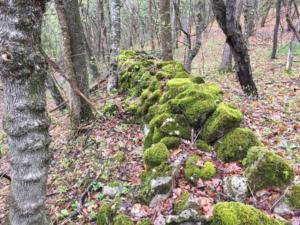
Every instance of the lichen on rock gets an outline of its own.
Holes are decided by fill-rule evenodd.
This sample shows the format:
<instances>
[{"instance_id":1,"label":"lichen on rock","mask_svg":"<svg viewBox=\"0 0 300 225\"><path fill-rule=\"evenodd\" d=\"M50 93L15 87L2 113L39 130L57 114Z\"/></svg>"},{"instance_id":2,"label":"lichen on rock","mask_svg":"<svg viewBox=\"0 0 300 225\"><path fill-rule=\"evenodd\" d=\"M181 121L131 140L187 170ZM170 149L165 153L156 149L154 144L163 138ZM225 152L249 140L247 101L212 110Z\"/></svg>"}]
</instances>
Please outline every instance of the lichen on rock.
<instances>
[{"instance_id":1,"label":"lichen on rock","mask_svg":"<svg viewBox=\"0 0 300 225\"><path fill-rule=\"evenodd\" d=\"M244 159L247 155L247 152L249 148L255 146L259 146L260 144L259 140L258 139L254 133L249 129L245 128L236 128L224 136L224 138L219 141L219 144L216 150L218 158L225 162L230 162Z\"/></svg>"}]
</instances>

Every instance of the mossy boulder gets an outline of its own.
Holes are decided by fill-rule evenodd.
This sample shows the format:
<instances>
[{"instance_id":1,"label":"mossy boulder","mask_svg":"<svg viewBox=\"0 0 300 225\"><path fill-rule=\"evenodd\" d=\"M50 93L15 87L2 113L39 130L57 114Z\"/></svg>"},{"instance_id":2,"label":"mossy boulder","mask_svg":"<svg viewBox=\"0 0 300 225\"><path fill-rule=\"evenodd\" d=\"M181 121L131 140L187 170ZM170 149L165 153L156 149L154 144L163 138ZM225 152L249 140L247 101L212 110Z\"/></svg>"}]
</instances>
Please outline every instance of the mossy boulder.
<instances>
[{"instance_id":1,"label":"mossy boulder","mask_svg":"<svg viewBox=\"0 0 300 225\"><path fill-rule=\"evenodd\" d=\"M288 195L288 199L292 207L297 208L295 209L300 209L300 184L298 184L293 187L292 188L289 194Z\"/></svg>"},{"instance_id":2,"label":"mossy boulder","mask_svg":"<svg viewBox=\"0 0 300 225\"><path fill-rule=\"evenodd\" d=\"M165 194L169 193L170 190L172 185L172 182L168 182L168 184L162 185L159 188L157 187L152 188L154 180L155 181L156 181L161 178L172 178L173 174L173 166L168 164L163 163L159 167L155 167L150 170L145 171L141 177L141 185L137 193L136 198L139 202L147 204L151 202L151 201L156 195L161 194Z\"/></svg>"},{"instance_id":3,"label":"mossy boulder","mask_svg":"<svg viewBox=\"0 0 300 225\"><path fill-rule=\"evenodd\" d=\"M120 214L116 216L113 220L113 225L134 225L133 221L130 218L130 217L124 214Z\"/></svg>"},{"instance_id":4,"label":"mossy boulder","mask_svg":"<svg viewBox=\"0 0 300 225\"><path fill-rule=\"evenodd\" d=\"M171 77L176 78L183 78L190 77L190 76L186 71L184 67L181 63L173 61L168 64L163 66L162 66L161 70L170 74L171 74Z\"/></svg>"},{"instance_id":5,"label":"mossy boulder","mask_svg":"<svg viewBox=\"0 0 300 225\"><path fill-rule=\"evenodd\" d=\"M214 142L218 139L222 137L229 131L234 128L239 127L240 123L242 122L243 116L243 115L238 109L231 105L224 103L220 103L217 108L216 110L209 119L205 123L201 133L201 139L209 143L213 143Z\"/></svg>"},{"instance_id":6,"label":"mossy boulder","mask_svg":"<svg viewBox=\"0 0 300 225\"><path fill-rule=\"evenodd\" d=\"M234 202L222 202L224 203L219 203L214 207L213 214L213 220L211 225L287 225L287 222L274 219L264 213L253 207L242 203Z\"/></svg>"},{"instance_id":7,"label":"mossy boulder","mask_svg":"<svg viewBox=\"0 0 300 225\"><path fill-rule=\"evenodd\" d=\"M197 148L203 151L208 152L212 152L213 150L212 146L211 146L206 142L200 139L198 139L195 144Z\"/></svg>"},{"instance_id":8,"label":"mossy boulder","mask_svg":"<svg viewBox=\"0 0 300 225\"><path fill-rule=\"evenodd\" d=\"M108 202L103 202L100 207L98 211L97 218L97 225L108 225L112 224L112 220L114 216L113 204Z\"/></svg>"},{"instance_id":9,"label":"mossy boulder","mask_svg":"<svg viewBox=\"0 0 300 225\"><path fill-rule=\"evenodd\" d=\"M274 152L265 150L265 148L253 147L249 149L245 162L248 166L246 170L246 177L248 178L248 182L252 190L255 191L271 187L283 187L289 185L293 180L295 174L293 169L289 162L285 160Z\"/></svg>"},{"instance_id":10,"label":"mossy boulder","mask_svg":"<svg viewBox=\"0 0 300 225\"><path fill-rule=\"evenodd\" d=\"M136 224L139 225L151 225L152 224L150 219L144 219L140 221Z\"/></svg>"},{"instance_id":11,"label":"mossy boulder","mask_svg":"<svg viewBox=\"0 0 300 225\"><path fill-rule=\"evenodd\" d=\"M160 142L166 145L167 148L170 149L178 148L180 146L181 142L181 138L177 137L165 137L161 139Z\"/></svg>"},{"instance_id":12,"label":"mossy boulder","mask_svg":"<svg viewBox=\"0 0 300 225\"><path fill-rule=\"evenodd\" d=\"M144 153L144 160L147 167L148 168L152 168L160 165L168 160L170 155L168 150L165 144L161 143L156 143L158 144L153 144L150 148L146 149Z\"/></svg>"},{"instance_id":13,"label":"mossy boulder","mask_svg":"<svg viewBox=\"0 0 300 225\"><path fill-rule=\"evenodd\" d=\"M249 129L245 128L236 128L224 136L224 138L219 141L219 144L216 150L218 158L224 162L230 162L234 161L241 160L247 156L247 152L249 148L254 146L258 146L261 144L260 143L254 132Z\"/></svg>"},{"instance_id":14,"label":"mossy boulder","mask_svg":"<svg viewBox=\"0 0 300 225\"><path fill-rule=\"evenodd\" d=\"M185 210L185 207L186 203L190 197L192 195L188 192L186 191L181 194L181 195L176 201L174 209L175 209L175 213L178 215L179 214L184 210Z\"/></svg>"},{"instance_id":15,"label":"mossy boulder","mask_svg":"<svg viewBox=\"0 0 300 225\"><path fill-rule=\"evenodd\" d=\"M198 179L201 178L205 180L208 180L212 178L216 174L216 170L215 165L211 162L205 162L203 166L198 166L197 164L200 159L200 156L196 155L192 155L187 159L185 167L185 176L189 181L193 182L197 182Z\"/></svg>"}]
</instances>

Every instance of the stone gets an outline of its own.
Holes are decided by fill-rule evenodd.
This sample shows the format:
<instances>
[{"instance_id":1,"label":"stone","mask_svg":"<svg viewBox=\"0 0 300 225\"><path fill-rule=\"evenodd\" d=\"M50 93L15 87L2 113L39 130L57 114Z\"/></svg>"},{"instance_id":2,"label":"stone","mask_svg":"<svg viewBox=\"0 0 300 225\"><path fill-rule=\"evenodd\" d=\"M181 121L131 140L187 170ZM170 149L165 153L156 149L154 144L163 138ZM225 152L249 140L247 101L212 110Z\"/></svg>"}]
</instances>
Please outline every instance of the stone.
<instances>
[{"instance_id":1,"label":"stone","mask_svg":"<svg viewBox=\"0 0 300 225\"><path fill-rule=\"evenodd\" d=\"M122 194L123 190L123 187L121 186L104 186L103 189L103 195L108 196L112 198L118 195Z\"/></svg>"},{"instance_id":2,"label":"stone","mask_svg":"<svg viewBox=\"0 0 300 225\"><path fill-rule=\"evenodd\" d=\"M273 211L274 213L283 217L287 216L292 214L292 209L287 199L285 198L284 198L274 207Z\"/></svg>"},{"instance_id":3,"label":"stone","mask_svg":"<svg viewBox=\"0 0 300 225\"><path fill-rule=\"evenodd\" d=\"M166 217L166 224L178 225L183 224L195 224L199 225L203 224L201 222L203 219L198 212L194 209L188 209L183 211L178 215L170 215Z\"/></svg>"},{"instance_id":4,"label":"stone","mask_svg":"<svg viewBox=\"0 0 300 225\"><path fill-rule=\"evenodd\" d=\"M246 198L248 193L247 178L242 176L233 176L229 177L226 177L224 180L224 193L228 198L230 200L240 202L244 202Z\"/></svg>"}]
</instances>

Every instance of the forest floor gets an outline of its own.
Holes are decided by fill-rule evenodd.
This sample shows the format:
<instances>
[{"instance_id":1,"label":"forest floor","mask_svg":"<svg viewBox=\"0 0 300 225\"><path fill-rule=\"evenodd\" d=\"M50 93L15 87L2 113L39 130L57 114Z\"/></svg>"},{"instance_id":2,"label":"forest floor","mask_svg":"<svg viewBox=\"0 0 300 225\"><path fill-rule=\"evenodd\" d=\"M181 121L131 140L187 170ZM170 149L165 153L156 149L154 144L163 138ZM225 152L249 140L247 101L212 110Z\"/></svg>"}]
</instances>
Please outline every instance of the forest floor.
<instances>
[{"instance_id":1,"label":"forest floor","mask_svg":"<svg viewBox=\"0 0 300 225\"><path fill-rule=\"evenodd\" d=\"M81 133L77 139L70 138L70 133L67 113L58 111L50 114L52 122L50 130L52 138L51 150L53 155L48 182L47 208L54 224L95 224L95 219L99 205L104 197L101 190L104 185L112 181L120 181L125 188L121 197L121 210L131 216L134 221L138 221L142 217L149 217L158 225L163 217L172 213L174 200L185 190L192 192L198 199L201 204L201 209L206 216L210 216L214 205L224 198L223 194L222 179L233 174L243 174L244 170L240 163L221 163L214 154L201 152L195 148L191 147L188 141L184 142L180 147L172 152L172 158L177 158L196 152L201 155L204 161L208 159L214 162L217 166L218 173L211 181L199 181L195 186L185 180L182 173L176 181L176 185L170 198L164 201L160 206L153 208L133 202L134 189L140 182L139 178L144 169L143 165L142 152L143 129L141 125L135 123L122 112L122 102L123 96L114 96L114 100L118 103L119 113L104 117L98 116L97 120L81 128ZM213 26L203 41L203 46L200 53L193 63L193 73L204 77L207 82L214 82L222 86L225 101L229 101L237 105L245 115L244 126L249 127L255 131L263 143L294 163L296 174L296 180L300 178L300 67L300 54L299 54L291 72L285 72L286 53L285 43L289 43L290 35L285 32L280 38L280 47L277 59L270 60L273 24L269 24L264 28L260 29L252 39L250 53L254 76L260 95L258 100L246 98L243 94L233 72L220 74L218 71L224 39L218 28ZM275 216L272 211L274 203L283 195L285 190L279 189L267 189L256 193L248 198L246 202ZM7 212L6 198L8 194L9 183L4 179L0 179L0 225L4 221L4 217ZM81 214L72 223L68 217L76 210L82 195L90 186L91 188L81 209ZM110 100L110 97L103 95L100 89L92 98L100 109L105 102ZM300 212L294 211L285 217L295 224L299 224L300 218ZM9 173L7 158L5 152L0 160L0 170ZM126 152L126 161L118 164L114 159L114 155L119 151ZM178 59L182 60L183 47L176 52ZM55 108L54 104L50 98L49 103L49 109ZM1 148L5 150L6 146L2 143ZM2 140L5 135L0 135Z\"/></svg>"}]
</instances>

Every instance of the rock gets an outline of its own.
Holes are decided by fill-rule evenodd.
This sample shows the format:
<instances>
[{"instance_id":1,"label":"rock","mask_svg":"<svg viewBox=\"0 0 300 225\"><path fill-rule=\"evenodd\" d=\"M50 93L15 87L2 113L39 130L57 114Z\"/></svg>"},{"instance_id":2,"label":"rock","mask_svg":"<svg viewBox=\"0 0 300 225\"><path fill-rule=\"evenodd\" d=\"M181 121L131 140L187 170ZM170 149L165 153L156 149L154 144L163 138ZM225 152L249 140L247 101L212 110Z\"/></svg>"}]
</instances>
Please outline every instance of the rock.
<instances>
[{"instance_id":1,"label":"rock","mask_svg":"<svg viewBox=\"0 0 300 225\"><path fill-rule=\"evenodd\" d=\"M169 197L169 193L167 194L158 194L154 196L154 197L149 204L149 207L153 208L159 205L160 204Z\"/></svg>"},{"instance_id":2,"label":"rock","mask_svg":"<svg viewBox=\"0 0 300 225\"><path fill-rule=\"evenodd\" d=\"M103 189L103 195L108 196L113 198L114 197L118 195L122 194L123 190L123 187L121 186L104 186Z\"/></svg>"},{"instance_id":3,"label":"rock","mask_svg":"<svg viewBox=\"0 0 300 225\"><path fill-rule=\"evenodd\" d=\"M224 180L224 194L231 200L239 202L244 202L247 196L248 191L247 182L247 178L242 176L233 176L229 177L226 177Z\"/></svg>"},{"instance_id":4,"label":"rock","mask_svg":"<svg viewBox=\"0 0 300 225\"><path fill-rule=\"evenodd\" d=\"M253 191L261 190L265 188L276 187L284 187L292 183L295 175L293 168L289 162L278 155L275 152L267 150L262 147L253 147L248 150L247 158L244 160L247 166L246 173L245 173L248 180L249 185Z\"/></svg>"},{"instance_id":5,"label":"rock","mask_svg":"<svg viewBox=\"0 0 300 225\"><path fill-rule=\"evenodd\" d=\"M152 168L160 165L168 160L170 155L168 150L164 143L158 143L157 144L153 144L150 148L146 149L144 153L144 161L146 165L148 168Z\"/></svg>"},{"instance_id":6,"label":"rock","mask_svg":"<svg viewBox=\"0 0 300 225\"><path fill-rule=\"evenodd\" d=\"M274 213L283 217L289 215L293 214L292 213L292 210L287 199L285 198L283 199L277 204L273 210Z\"/></svg>"},{"instance_id":7,"label":"rock","mask_svg":"<svg viewBox=\"0 0 300 225\"><path fill-rule=\"evenodd\" d=\"M175 211L177 215L181 213L183 211L189 209L193 209L198 210L200 207L200 205L197 199L192 195L188 192L183 192L180 197L176 200L175 207Z\"/></svg>"},{"instance_id":8,"label":"rock","mask_svg":"<svg viewBox=\"0 0 300 225\"><path fill-rule=\"evenodd\" d=\"M203 219L198 212L194 209L188 209L183 211L178 215L171 215L166 217L166 224L170 224L174 225L186 224L195 224L199 225L203 224L201 222Z\"/></svg>"},{"instance_id":9,"label":"rock","mask_svg":"<svg viewBox=\"0 0 300 225\"><path fill-rule=\"evenodd\" d=\"M147 214L143 208L142 209L141 204L135 204L131 209L130 213L133 217L140 218L141 218L147 215Z\"/></svg>"}]
</instances>

